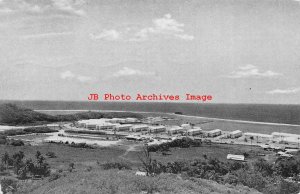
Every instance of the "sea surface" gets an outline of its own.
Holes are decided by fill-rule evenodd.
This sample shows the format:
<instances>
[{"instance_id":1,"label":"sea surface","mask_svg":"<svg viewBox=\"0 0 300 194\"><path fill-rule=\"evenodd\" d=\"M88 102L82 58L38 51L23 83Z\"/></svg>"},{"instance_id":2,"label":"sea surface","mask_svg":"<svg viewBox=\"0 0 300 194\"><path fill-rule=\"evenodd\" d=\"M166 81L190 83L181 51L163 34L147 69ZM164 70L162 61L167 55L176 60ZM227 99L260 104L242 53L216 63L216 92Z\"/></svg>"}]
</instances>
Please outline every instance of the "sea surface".
<instances>
[{"instance_id":1,"label":"sea surface","mask_svg":"<svg viewBox=\"0 0 300 194\"><path fill-rule=\"evenodd\" d=\"M169 113L180 112L185 115L217 118L224 119L251 121L262 122L279 123L300 125L300 105L283 105L261 104L237 104L193 103L174 103L152 102L97 102L63 101L0 101L0 103L13 103L20 106L37 110L107 110L130 111L159 112L164 112Z\"/></svg>"}]
</instances>

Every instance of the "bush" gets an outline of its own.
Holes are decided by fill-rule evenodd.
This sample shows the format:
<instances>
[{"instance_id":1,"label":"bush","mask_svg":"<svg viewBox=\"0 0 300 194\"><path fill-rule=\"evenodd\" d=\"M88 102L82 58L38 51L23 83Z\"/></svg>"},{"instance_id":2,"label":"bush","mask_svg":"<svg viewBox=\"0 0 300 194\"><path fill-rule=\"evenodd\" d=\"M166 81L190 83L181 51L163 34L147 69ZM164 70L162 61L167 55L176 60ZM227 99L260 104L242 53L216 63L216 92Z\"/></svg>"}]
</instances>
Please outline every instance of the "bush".
<instances>
[{"instance_id":1,"label":"bush","mask_svg":"<svg viewBox=\"0 0 300 194\"><path fill-rule=\"evenodd\" d=\"M2 144L3 145L7 143L7 140L5 139L1 139L0 137L0 144Z\"/></svg>"},{"instance_id":2,"label":"bush","mask_svg":"<svg viewBox=\"0 0 300 194\"><path fill-rule=\"evenodd\" d=\"M60 173L52 173L49 178L48 181L50 182L58 179L62 176L61 175Z\"/></svg>"},{"instance_id":3,"label":"bush","mask_svg":"<svg viewBox=\"0 0 300 194\"><path fill-rule=\"evenodd\" d=\"M73 143L69 144L70 147L81 148L86 148L93 149L95 148L85 143L77 143L71 142Z\"/></svg>"},{"instance_id":4,"label":"bush","mask_svg":"<svg viewBox=\"0 0 300 194\"><path fill-rule=\"evenodd\" d=\"M56 156L54 152L47 152L46 155L47 156L50 158L56 158Z\"/></svg>"},{"instance_id":5,"label":"bush","mask_svg":"<svg viewBox=\"0 0 300 194\"><path fill-rule=\"evenodd\" d=\"M5 193L14 193L17 189L16 190L17 186L17 181L13 179L9 178L3 178L0 182L2 188L2 192Z\"/></svg>"},{"instance_id":6,"label":"bush","mask_svg":"<svg viewBox=\"0 0 300 194\"><path fill-rule=\"evenodd\" d=\"M21 140L11 140L10 145L15 146L24 146L24 142Z\"/></svg>"},{"instance_id":7,"label":"bush","mask_svg":"<svg viewBox=\"0 0 300 194\"><path fill-rule=\"evenodd\" d=\"M281 176L286 178L287 177L291 177L300 173L300 161L293 158L280 158L276 161L275 166L275 170L276 174L281 175Z\"/></svg>"},{"instance_id":8,"label":"bush","mask_svg":"<svg viewBox=\"0 0 300 194\"><path fill-rule=\"evenodd\" d=\"M176 147L187 148L191 146L192 146L196 147L201 146L202 143L201 140L194 140L190 138L186 137L185 137L181 139L176 139L170 142L163 143L158 145L154 145L148 146L148 148L149 152L153 152L160 151L164 152L169 151L169 148Z\"/></svg>"},{"instance_id":9,"label":"bush","mask_svg":"<svg viewBox=\"0 0 300 194\"><path fill-rule=\"evenodd\" d=\"M101 167L105 170L114 169L125 170L129 170L133 169L126 163L122 162L107 162L101 165Z\"/></svg>"},{"instance_id":10,"label":"bush","mask_svg":"<svg viewBox=\"0 0 300 194\"><path fill-rule=\"evenodd\" d=\"M58 130L51 129L47 127L30 127L32 128L27 128L23 129L24 132L29 133L45 133L58 132Z\"/></svg>"}]
</instances>

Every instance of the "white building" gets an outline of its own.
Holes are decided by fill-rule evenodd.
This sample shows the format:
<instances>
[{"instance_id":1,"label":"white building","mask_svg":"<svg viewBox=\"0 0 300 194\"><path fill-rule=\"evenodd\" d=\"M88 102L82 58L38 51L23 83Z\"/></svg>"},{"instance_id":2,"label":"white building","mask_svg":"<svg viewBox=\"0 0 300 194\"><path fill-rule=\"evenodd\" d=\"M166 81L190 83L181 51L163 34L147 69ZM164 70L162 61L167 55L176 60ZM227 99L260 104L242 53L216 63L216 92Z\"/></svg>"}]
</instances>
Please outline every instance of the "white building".
<instances>
[{"instance_id":1,"label":"white building","mask_svg":"<svg viewBox=\"0 0 300 194\"><path fill-rule=\"evenodd\" d=\"M131 129L132 125L130 124L124 124L122 125L118 125L115 127L116 131L129 131Z\"/></svg>"},{"instance_id":2,"label":"white building","mask_svg":"<svg viewBox=\"0 0 300 194\"><path fill-rule=\"evenodd\" d=\"M230 132L229 135L230 138L236 138L241 137L243 133L241 132L243 131L237 130Z\"/></svg>"},{"instance_id":3,"label":"white building","mask_svg":"<svg viewBox=\"0 0 300 194\"><path fill-rule=\"evenodd\" d=\"M182 124L181 127L185 130L191 129L192 128L190 124Z\"/></svg>"},{"instance_id":4,"label":"white building","mask_svg":"<svg viewBox=\"0 0 300 194\"><path fill-rule=\"evenodd\" d=\"M169 135L177 134L182 132L186 132L185 131L182 127L178 126L173 126L175 127L172 127L169 129L167 131Z\"/></svg>"},{"instance_id":5,"label":"white building","mask_svg":"<svg viewBox=\"0 0 300 194\"><path fill-rule=\"evenodd\" d=\"M228 160L233 160L244 161L245 159L244 155L240 155L228 154L227 157Z\"/></svg>"},{"instance_id":6,"label":"white building","mask_svg":"<svg viewBox=\"0 0 300 194\"><path fill-rule=\"evenodd\" d=\"M86 127L86 123L90 120L80 120L78 121L74 124L78 127L85 128Z\"/></svg>"},{"instance_id":7,"label":"white building","mask_svg":"<svg viewBox=\"0 0 300 194\"><path fill-rule=\"evenodd\" d=\"M90 129L96 129L96 126L99 124L106 123L107 119L91 119L87 120L81 120L77 122L77 125L80 127L82 127Z\"/></svg>"},{"instance_id":8,"label":"white building","mask_svg":"<svg viewBox=\"0 0 300 194\"><path fill-rule=\"evenodd\" d=\"M107 123L100 123L102 124L97 124L96 127L97 130L114 130L116 126L119 126L117 124Z\"/></svg>"},{"instance_id":9,"label":"white building","mask_svg":"<svg viewBox=\"0 0 300 194\"><path fill-rule=\"evenodd\" d=\"M45 126L51 129L58 130L60 129L60 125L58 124L48 124Z\"/></svg>"},{"instance_id":10,"label":"white building","mask_svg":"<svg viewBox=\"0 0 300 194\"><path fill-rule=\"evenodd\" d=\"M286 146L286 147L295 148L299 148L300 146L300 138L298 137L285 137L284 139L279 142L287 145Z\"/></svg>"},{"instance_id":11,"label":"white building","mask_svg":"<svg viewBox=\"0 0 300 194\"><path fill-rule=\"evenodd\" d=\"M148 125L133 125L130 130L130 131L134 132L147 131L149 127Z\"/></svg>"},{"instance_id":12,"label":"white building","mask_svg":"<svg viewBox=\"0 0 300 194\"><path fill-rule=\"evenodd\" d=\"M285 133L275 132L274 132L270 135L272 135L273 139L284 140L286 138L299 138L300 140L300 135L296 134Z\"/></svg>"},{"instance_id":13,"label":"white building","mask_svg":"<svg viewBox=\"0 0 300 194\"><path fill-rule=\"evenodd\" d=\"M258 141L260 142L264 141L268 141L272 139L272 135L257 133L245 132L247 133L244 133L245 138L249 140L251 140L251 136L252 137L254 141Z\"/></svg>"},{"instance_id":14,"label":"white building","mask_svg":"<svg viewBox=\"0 0 300 194\"><path fill-rule=\"evenodd\" d=\"M150 126L148 130L149 133L156 133L165 132L166 131L166 127L161 125L159 126Z\"/></svg>"},{"instance_id":15,"label":"white building","mask_svg":"<svg viewBox=\"0 0 300 194\"><path fill-rule=\"evenodd\" d=\"M218 136L222 134L222 130L218 129L213 129L215 130L207 131L206 133L208 137L214 137Z\"/></svg>"},{"instance_id":16,"label":"white building","mask_svg":"<svg viewBox=\"0 0 300 194\"><path fill-rule=\"evenodd\" d=\"M126 123L134 123L140 121L136 118L127 118L125 119Z\"/></svg>"},{"instance_id":17,"label":"white building","mask_svg":"<svg viewBox=\"0 0 300 194\"><path fill-rule=\"evenodd\" d=\"M124 118L113 118L108 121L111 123L126 123L126 119Z\"/></svg>"},{"instance_id":18,"label":"white building","mask_svg":"<svg viewBox=\"0 0 300 194\"><path fill-rule=\"evenodd\" d=\"M198 127L194 127L194 128L188 130L187 133L187 134L191 136L198 135L202 133L202 129Z\"/></svg>"}]
</instances>

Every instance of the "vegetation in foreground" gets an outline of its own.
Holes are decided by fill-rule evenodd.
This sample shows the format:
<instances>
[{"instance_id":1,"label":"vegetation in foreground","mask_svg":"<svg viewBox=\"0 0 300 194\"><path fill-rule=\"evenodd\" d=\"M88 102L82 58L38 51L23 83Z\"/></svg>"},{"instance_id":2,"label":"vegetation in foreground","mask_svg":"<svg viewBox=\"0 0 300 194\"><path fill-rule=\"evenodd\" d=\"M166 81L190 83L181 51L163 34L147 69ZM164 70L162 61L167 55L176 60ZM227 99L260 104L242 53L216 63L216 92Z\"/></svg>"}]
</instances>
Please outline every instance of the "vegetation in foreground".
<instances>
[{"instance_id":1,"label":"vegetation in foreground","mask_svg":"<svg viewBox=\"0 0 300 194\"><path fill-rule=\"evenodd\" d=\"M27 148L24 151L25 158L36 158L32 153L39 148L48 157L47 162L51 167L50 175L42 176L40 180L33 180L34 176L29 172L26 173L25 179L21 179L21 174L13 176L18 178L18 180L9 180L5 179L5 184L17 189L18 193L49 193L53 192L64 193L79 193L84 190L94 193L100 192L105 193L153 193L157 192L162 193L209 193L213 192L220 193L224 191L232 193L250 193L258 191L270 194L285 194L296 193L300 191L298 174L300 173L300 161L296 158L284 159L286 158L278 158L274 164L261 158L245 162L223 161L213 158L204 154L194 159L182 160L178 161L173 159L163 161L158 158L152 159L156 152L150 152L145 149L143 153L139 152L141 161L138 165L127 161L120 161L117 156L121 156L124 151L112 153L117 148L99 148L95 149L77 148L53 144L41 146L36 146L6 147L12 149L18 154L21 147ZM141 171L148 172L149 177L142 177L134 175L138 166ZM183 148L178 141L176 145L183 152L192 148ZM175 148L171 148L168 154L162 157L167 158ZM198 145L192 149L200 149L205 145ZM187 184L187 187L178 186L184 183ZM164 181L165 186L161 185L160 181ZM159 148L159 152L167 148ZM110 178L114 172L114 179ZM213 145L207 147L214 149ZM184 146L187 142L181 142ZM13 168L9 172L14 173ZM89 179L90 176L96 179ZM114 180L118 180L116 184ZM81 182L86 179L87 181Z\"/></svg>"},{"instance_id":2,"label":"vegetation in foreground","mask_svg":"<svg viewBox=\"0 0 300 194\"><path fill-rule=\"evenodd\" d=\"M203 155L203 159L199 158L193 160L179 161L163 163L152 158L150 151L153 151L153 147L145 147L143 151L143 157L139 157L142 163L142 169L146 172L148 176L155 176L162 173L167 173L185 175L190 178L198 178L212 180L222 184L236 185L240 184L256 189L261 192L271 194L285 194L298 193L300 189L300 184L298 183L300 180L300 160L293 158L285 158L279 157L273 164L261 158L249 163L239 161L229 162L222 162L215 158L209 158L205 155ZM167 152L168 146L167 144L160 147L159 149L163 149ZM186 142L182 143L186 145Z\"/></svg>"}]
</instances>

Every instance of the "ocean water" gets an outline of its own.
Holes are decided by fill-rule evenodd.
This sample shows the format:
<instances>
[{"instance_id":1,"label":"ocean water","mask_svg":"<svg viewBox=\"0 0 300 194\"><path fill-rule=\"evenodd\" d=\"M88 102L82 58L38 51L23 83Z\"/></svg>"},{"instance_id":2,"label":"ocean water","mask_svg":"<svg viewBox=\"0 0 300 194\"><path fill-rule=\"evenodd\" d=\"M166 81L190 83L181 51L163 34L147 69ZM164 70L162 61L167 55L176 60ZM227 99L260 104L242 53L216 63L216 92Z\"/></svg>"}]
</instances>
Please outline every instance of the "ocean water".
<instances>
[{"instance_id":1,"label":"ocean water","mask_svg":"<svg viewBox=\"0 0 300 194\"><path fill-rule=\"evenodd\" d=\"M241 120L263 122L294 124L300 125L300 105L282 105L260 104L235 104L191 103L173 103L151 102L96 102L62 101L1 101L0 103L5 103L9 102L20 106L37 110L111 110L134 111L157 112L169 112L167 113L181 112L186 115L218 118L225 119Z\"/></svg>"}]
</instances>

